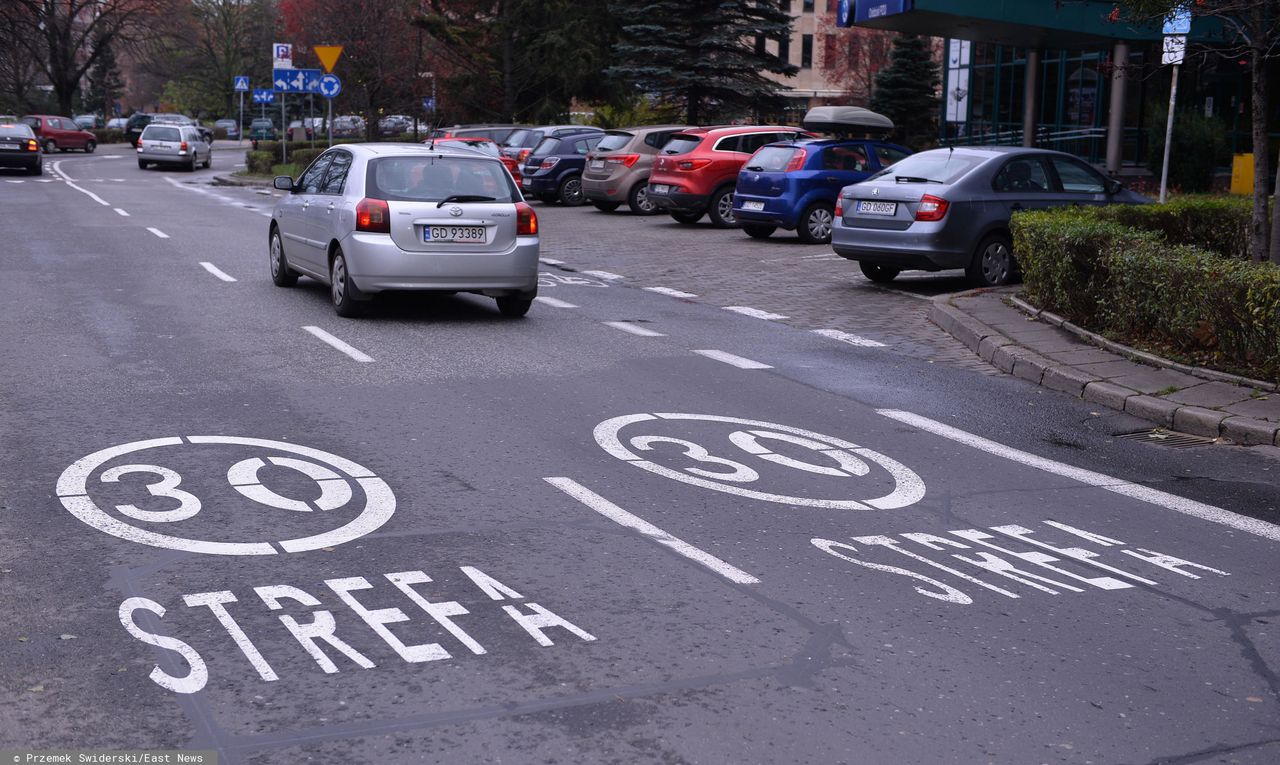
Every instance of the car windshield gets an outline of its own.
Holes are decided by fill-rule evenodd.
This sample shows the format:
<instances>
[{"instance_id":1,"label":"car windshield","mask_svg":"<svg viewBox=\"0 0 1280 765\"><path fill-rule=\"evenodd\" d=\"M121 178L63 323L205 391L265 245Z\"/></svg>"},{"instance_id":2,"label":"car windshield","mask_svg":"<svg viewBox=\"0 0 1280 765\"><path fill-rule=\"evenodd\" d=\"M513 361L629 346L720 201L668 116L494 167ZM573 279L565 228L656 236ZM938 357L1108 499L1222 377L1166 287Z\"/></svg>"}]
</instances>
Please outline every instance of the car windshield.
<instances>
[{"instance_id":1,"label":"car windshield","mask_svg":"<svg viewBox=\"0 0 1280 765\"><path fill-rule=\"evenodd\" d=\"M438 202L452 196L460 195L492 198L493 201L510 203L518 200L517 193L508 173L501 163L487 159L468 159L459 157L417 156L380 157L369 162L365 194L369 197L391 201Z\"/></svg>"},{"instance_id":2,"label":"car windshield","mask_svg":"<svg viewBox=\"0 0 1280 765\"><path fill-rule=\"evenodd\" d=\"M784 170L797 150L795 147L769 146L761 149L749 159L745 166L746 170L775 172Z\"/></svg>"},{"instance_id":3,"label":"car windshield","mask_svg":"<svg viewBox=\"0 0 1280 765\"><path fill-rule=\"evenodd\" d=\"M163 141L181 141L179 129L175 127L153 126L148 126L142 136L144 140Z\"/></svg>"},{"instance_id":4,"label":"car windshield","mask_svg":"<svg viewBox=\"0 0 1280 765\"><path fill-rule=\"evenodd\" d=\"M677 134L672 136L671 140L661 149L662 153L668 155L682 154L694 150L702 142L702 137L682 134Z\"/></svg>"},{"instance_id":5,"label":"car windshield","mask_svg":"<svg viewBox=\"0 0 1280 765\"><path fill-rule=\"evenodd\" d=\"M869 180L880 180L907 183L928 183L951 184L985 161L985 157L942 149L911 155L872 176Z\"/></svg>"},{"instance_id":6,"label":"car windshield","mask_svg":"<svg viewBox=\"0 0 1280 765\"><path fill-rule=\"evenodd\" d=\"M29 126L22 124L6 124L0 126L0 136L7 137L15 137L30 138L35 136Z\"/></svg>"},{"instance_id":7,"label":"car windshield","mask_svg":"<svg viewBox=\"0 0 1280 765\"><path fill-rule=\"evenodd\" d=\"M603 137L597 145L595 150L598 152L608 152L621 150L627 146L634 137L633 134L619 131L617 132L609 132Z\"/></svg>"},{"instance_id":8,"label":"car windshield","mask_svg":"<svg viewBox=\"0 0 1280 765\"><path fill-rule=\"evenodd\" d=\"M269 127L273 124L269 120L261 119L254 119L251 124L254 127Z\"/></svg>"},{"instance_id":9,"label":"car windshield","mask_svg":"<svg viewBox=\"0 0 1280 765\"><path fill-rule=\"evenodd\" d=\"M548 137L541 140L530 154L540 156L554 153L559 143L559 139Z\"/></svg>"}]
</instances>

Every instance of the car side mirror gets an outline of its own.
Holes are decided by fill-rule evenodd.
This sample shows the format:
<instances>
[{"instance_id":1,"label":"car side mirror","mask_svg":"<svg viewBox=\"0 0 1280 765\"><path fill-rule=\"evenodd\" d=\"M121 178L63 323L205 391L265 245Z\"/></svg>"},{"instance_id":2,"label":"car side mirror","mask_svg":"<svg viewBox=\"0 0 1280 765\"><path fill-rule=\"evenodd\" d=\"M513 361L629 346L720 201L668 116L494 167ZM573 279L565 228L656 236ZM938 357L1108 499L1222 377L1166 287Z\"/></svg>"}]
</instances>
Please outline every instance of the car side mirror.
<instances>
[{"instance_id":1,"label":"car side mirror","mask_svg":"<svg viewBox=\"0 0 1280 765\"><path fill-rule=\"evenodd\" d=\"M274 189L286 191L292 191L296 188L293 179L289 176L276 176L273 181Z\"/></svg>"},{"instance_id":2,"label":"car side mirror","mask_svg":"<svg viewBox=\"0 0 1280 765\"><path fill-rule=\"evenodd\" d=\"M1114 179L1108 179L1106 185L1106 193L1113 196L1119 193L1124 189L1124 185L1121 181Z\"/></svg>"}]
</instances>

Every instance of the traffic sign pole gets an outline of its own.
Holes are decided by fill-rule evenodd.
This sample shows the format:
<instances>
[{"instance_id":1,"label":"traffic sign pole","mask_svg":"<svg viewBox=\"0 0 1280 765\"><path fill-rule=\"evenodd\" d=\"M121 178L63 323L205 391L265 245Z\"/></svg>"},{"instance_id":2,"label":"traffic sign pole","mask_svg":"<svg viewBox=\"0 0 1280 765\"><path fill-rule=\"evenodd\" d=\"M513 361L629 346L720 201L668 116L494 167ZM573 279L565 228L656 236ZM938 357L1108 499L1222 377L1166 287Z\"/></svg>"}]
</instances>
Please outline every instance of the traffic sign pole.
<instances>
[{"instance_id":1,"label":"traffic sign pole","mask_svg":"<svg viewBox=\"0 0 1280 765\"><path fill-rule=\"evenodd\" d=\"M282 124L283 137L280 143L281 147L281 164L287 164L287 145L289 137L287 127L287 116L286 107L287 95L281 92Z\"/></svg>"},{"instance_id":2,"label":"traffic sign pole","mask_svg":"<svg viewBox=\"0 0 1280 765\"><path fill-rule=\"evenodd\" d=\"M244 91L239 92L239 119L237 131L237 138L238 144L242 143L243 139L244 121L243 123L244 107Z\"/></svg>"},{"instance_id":3,"label":"traffic sign pole","mask_svg":"<svg viewBox=\"0 0 1280 765\"><path fill-rule=\"evenodd\" d=\"M1165 137L1162 166L1159 200L1161 204L1166 203L1168 173L1174 121L1174 114L1177 97L1178 76L1180 65L1174 63L1172 71L1172 80Z\"/></svg>"},{"instance_id":4,"label":"traffic sign pole","mask_svg":"<svg viewBox=\"0 0 1280 765\"><path fill-rule=\"evenodd\" d=\"M332 128L332 99L326 99L328 108L328 115L326 123L328 128L328 146L332 147L333 143Z\"/></svg>"}]
</instances>

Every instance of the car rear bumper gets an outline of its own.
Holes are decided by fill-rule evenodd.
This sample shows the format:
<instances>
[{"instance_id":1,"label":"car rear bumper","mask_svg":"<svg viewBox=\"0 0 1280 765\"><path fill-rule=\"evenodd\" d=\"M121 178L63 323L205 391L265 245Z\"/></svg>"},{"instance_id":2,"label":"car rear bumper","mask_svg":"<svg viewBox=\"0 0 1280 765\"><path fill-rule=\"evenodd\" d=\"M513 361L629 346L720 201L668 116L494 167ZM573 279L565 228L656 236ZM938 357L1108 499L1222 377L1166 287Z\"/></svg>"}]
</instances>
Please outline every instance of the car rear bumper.
<instances>
[{"instance_id":1,"label":"car rear bumper","mask_svg":"<svg viewBox=\"0 0 1280 765\"><path fill-rule=\"evenodd\" d=\"M42 165L41 152L37 151L34 152L26 151L21 153L15 152L0 152L0 167L7 168L32 168Z\"/></svg>"},{"instance_id":2,"label":"car rear bumper","mask_svg":"<svg viewBox=\"0 0 1280 765\"><path fill-rule=\"evenodd\" d=\"M582 185L584 196L591 201L616 202L626 202L631 188L622 181L627 179L591 179L584 175L582 179Z\"/></svg>"},{"instance_id":3,"label":"car rear bumper","mask_svg":"<svg viewBox=\"0 0 1280 765\"><path fill-rule=\"evenodd\" d=\"M539 238L535 237L519 237L511 248L502 252L481 252L433 253L404 251L386 234L351 233L341 243L351 276L360 290L370 292L393 290L429 290L479 292L501 294L536 291L538 279Z\"/></svg>"},{"instance_id":4,"label":"car rear bumper","mask_svg":"<svg viewBox=\"0 0 1280 765\"><path fill-rule=\"evenodd\" d=\"M554 194L558 193L558 180L554 175L542 176L531 175L522 170L520 185L523 192L532 194L538 196Z\"/></svg>"},{"instance_id":5,"label":"car rear bumper","mask_svg":"<svg viewBox=\"0 0 1280 765\"><path fill-rule=\"evenodd\" d=\"M137 151L137 157L140 161L151 162L161 164L188 164L191 160L191 156L190 152L181 155L169 152L145 151Z\"/></svg>"},{"instance_id":6,"label":"car rear bumper","mask_svg":"<svg viewBox=\"0 0 1280 765\"><path fill-rule=\"evenodd\" d=\"M749 196L735 194L734 201L734 216L741 222L774 226L793 231L797 226L797 220L798 214L789 199L777 197ZM763 209L757 210L746 209L747 203L758 203L763 205Z\"/></svg>"},{"instance_id":7,"label":"car rear bumper","mask_svg":"<svg viewBox=\"0 0 1280 765\"><path fill-rule=\"evenodd\" d=\"M946 236L941 224L914 223L904 231L847 227L837 222L832 231L832 247L836 254L851 260L900 269L940 270L966 267L971 259L971 249L966 246L958 246Z\"/></svg>"},{"instance_id":8,"label":"car rear bumper","mask_svg":"<svg viewBox=\"0 0 1280 765\"><path fill-rule=\"evenodd\" d=\"M708 195L685 192L683 191L663 194L654 192L654 184L650 183L647 189L647 196L659 209L669 212L681 212L692 213L705 211L708 205L709 199Z\"/></svg>"}]
</instances>

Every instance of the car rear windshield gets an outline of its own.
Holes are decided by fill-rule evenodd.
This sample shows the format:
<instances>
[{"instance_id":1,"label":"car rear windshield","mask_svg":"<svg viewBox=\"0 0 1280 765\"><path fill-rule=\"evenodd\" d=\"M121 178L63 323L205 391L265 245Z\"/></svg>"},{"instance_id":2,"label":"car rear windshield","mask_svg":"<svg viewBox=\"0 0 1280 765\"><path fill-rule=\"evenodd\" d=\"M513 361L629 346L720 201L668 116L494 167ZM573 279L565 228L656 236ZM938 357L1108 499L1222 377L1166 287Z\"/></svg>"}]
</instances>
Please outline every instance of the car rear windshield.
<instances>
[{"instance_id":1,"label":"car rear windshield","mask_svg":"<svg viewBox=\"0 0 1280 765\"><path fill-rule=\"evenodd\" d=\"M928 182L944 184L951 184L982 163L986 158L971 154L957 153L947 150L935 150L909 156L874 175L868 180L879 180L903 182Z\"/></svg>"},{"instance_id":2,"label":"car rear windshield","mask_svg":"<svg viewBox=\"0 0 1280 765\"><path fill-rule=\"evenodd\" d=\"M0 125L0 136L9 137L32 138L34 134L30 127L24 124Z\"/></svg>"},{"instance_id":3,"label":"car rear windshield","mask_svg":"<svg viewBox=\"0 0 1280 765\"><path fill-rule=\"evenodd\" d=\"M437 145L444 145L455 146L472 150L478 151L488 156L497 157L501 154L497 144L490 140L477 141L475 140L454 140L445 139L437 141Z\"/></svg>"},{"instance_id":4,"label":"car rear windshield","mask_svg":"<svg viewBox=\"0 0 1280 765\"><path fill-rule=\"evenodd\" d=\"M775 172L784 170L797 150L793 147L780 147L765 147L759 150L746 164L746 169L750 170Z\"/></svg>"},{"instance_id":5,"label":"car rear windshield","mask_svg":"<svg viewBox=\"0 0 1280 765\"><path fill-rule=\"evenodd\" d=\"M251 124L254 127L269 127L273 125L272 121L265 119L254 119Z\"/></svg>"},{"instance_id":6,"label":"car rear windshield","mask_svg":"<svg viewBox=\"0 0 1280 765\"><path fill-rule=\"evenodd\" d=\"M607 152L618 151L626 147L634 137L633 134L621 131L610 131L603 137L597 145L595 150L598 152Z\"/></svg>"},{"instance_id":7,"label":"car rear windshield","mask_svg":"<svg viewBox=\"0 0 1280 765\"><path fill-rule=\"evenodd\" d=\"M523 148L529 146L535 142L535 134L540 135L540 132L529 129L517 129L508 136L503 142L503 147L516 148Z\"/></svg>"},{"instance_id":8,"label":"car rear windshield","mask_svg":"<svg viewBox=\"0 0 1280 765\"><path fill-rule=\"evenodd\" d=\"M144 140L167 141L181 141L179 128L174 127L170 127L149 125L143 133Z\"/></svg>"},{"instance_id":9,"label":"car rear windshield","mask_svg":"<svg viewBox=\"0 0 1280 765\"><path fill-rule=\"evenodd\" d=\"M542 156L556 153L561 139L550 137L546 137L540 141L531 153L533 155Z\"/></svg>"},{"instance_id":10,"label":"car rear windshield","mask_svg":"<svg viewBox=\"0 0 1280 765\"><path fill-rule=\"evenodd\" d=\"M682 134L675 134L671 139L661 150L663 154L670 155L682 154L694 150L703 141L702 137Z\"/></svg>"},{"instance_id":11,"label":"car rear windshield","mask_svg":"<svg viewBox=\"0 0 1280 765\"><path fill-rule=\"evenodd\" d=\"M380 157L369 162L367 173L366 196L391 201L437 202L452 196L461 195L492 198L496 202L517 202L516 190L504 166L499 162L487 159L468 159L456 157L415 156Z\"/></svg>"}]
</instances>

